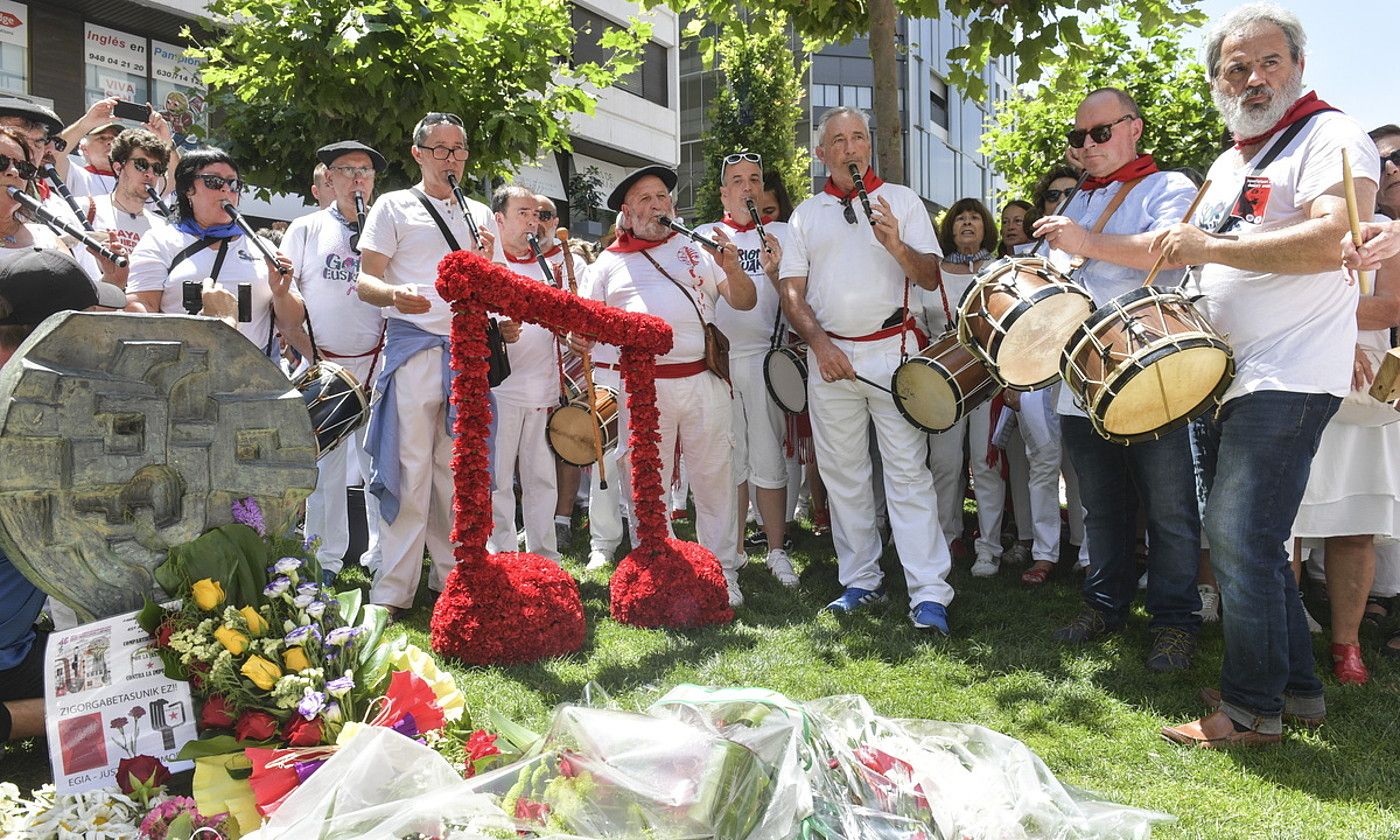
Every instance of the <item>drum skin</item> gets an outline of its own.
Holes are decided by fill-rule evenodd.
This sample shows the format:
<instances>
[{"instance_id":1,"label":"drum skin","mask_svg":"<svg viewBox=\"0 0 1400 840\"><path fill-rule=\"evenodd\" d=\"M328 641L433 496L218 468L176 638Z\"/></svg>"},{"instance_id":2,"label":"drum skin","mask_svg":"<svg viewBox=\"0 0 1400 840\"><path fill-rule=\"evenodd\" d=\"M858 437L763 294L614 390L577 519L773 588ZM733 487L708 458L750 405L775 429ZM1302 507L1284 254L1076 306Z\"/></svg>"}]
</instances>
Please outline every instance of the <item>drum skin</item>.
<instances>
[{"instance_id":1,"label":"drum skin","mask_svg":"<svg viewBox=\"0 0 1400 840\"><path fill-rule=\"evenodd\" d=\"M767 391L776 405L789 415L798 415L807 411L807 380L808 372L805 346L797 344L771 348L764 358L764 380Z\"/></svg>"},{"instance_id":2,"label":"drum skin","mask_svg":"<svg viewBox=\"0 0 1400 840\"><path fill-rule=\"evenodd\" d=\"M1219 400L1234 378L1235 366L1230 347L1183 294L1174 290L1144 287L1121 295L1096 311L1071 338L1064 351L1062 374L1077 403L1085 410L1095 431L1109 441L1124 444L1155 440L1200 416Z\"/></svg>"},{"instance_id":3,"label":"drum skin","mask_svg":"<svg viewBox=\"0 0 1400 840\"><path fill-rule=\"evenodd\" d=\"M602 449L605 453L616 446L618 438L618 392L608 386L594 385L596 411L591 409L587 397L580 388L571 387L569 402L553 411L547 425L547 437L551 450L564 461L578 467L588 466L596 462L595 430L602 430Z\"/></svg>"},{"instance_id":4,"label":"drum skin","mask_svg":"<svg viewBox=\"0 0 1400 840\"><path fill-rule=\"evenodd\" d=\"M917 355L902 363L893 374L891 388L895 404L902 416L917 428L932 433L938 433L948 430L980 404L994 395L999 387L981 360L959 342L957 334L951 331L941 336Z\"/></svg>"}]
</instances>

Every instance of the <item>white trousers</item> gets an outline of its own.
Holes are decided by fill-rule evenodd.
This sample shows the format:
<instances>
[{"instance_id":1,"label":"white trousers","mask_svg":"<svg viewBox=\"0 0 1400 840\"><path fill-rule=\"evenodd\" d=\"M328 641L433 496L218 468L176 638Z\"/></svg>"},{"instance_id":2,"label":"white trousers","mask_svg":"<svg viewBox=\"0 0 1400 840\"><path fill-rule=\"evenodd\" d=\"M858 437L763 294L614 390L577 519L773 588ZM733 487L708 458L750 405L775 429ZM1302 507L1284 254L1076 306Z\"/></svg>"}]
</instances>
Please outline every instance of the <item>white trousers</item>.
<instances>
[{"instance_id":1,"label":"white trousers","mask_svg":"<svg viewBox=\"0 0 1400 840\"><path fill-rule=\"evenodd\" d=\"M350 533L346 494L348 486L361 483L369 473L368 456L363 446L367 427L366 423L334 448L320 457L317 463L318 474L317 487L306 501L305 533L307 537L319 536L322 541L316 557L322 569L337 573L341 570L343 557L349 546ZM372 387L370 366L376 361L374 355L335 360L367 388ZM370 494L365 494L369 546L366 555L378 552L378 500Z\"/></svg>"},{"instance_id":2,"label":"white trousers","mask_svg":"<svg viewBox=\"0 0 1400 840\"><path fill-rule=\"evenodd\" d=\"M976 408L967 416L969 462L972 475L973 490L977 505L979 532L974 548L978 557L1000 558L1003 552L1001 541L1001 529L1005 504L1006 485L1001 473L1000 459L1004 456L997 450L997 465L988 465L989 434L991 427L991 402L987 401Z\"/></svg>"},{"instance_id":3,"label":"white trousers","mask_svg":"<svg viewBox=\"0 0 1400 840\"><path fill-rule=\"evenodd\" d=\"M674 465L677 440L685 457L686 476L696 509L695 525L698 542L714 554L725 570L737 570L741 556L738 543L738 508L732 469L733 446L731 398L728 385L711 373L704 372L685 378L656 380L660 441L658 445L663 479L663 502L669 499L668 484ZM620 445L629 447L619 452L618 465L620 491L625 498L632 498L630 439ZM629 428L631 420L623 396L622 428ZM632 533L637 534L635 511L629 511Z\"/></svg>"},{"instance_id":4,"label":"white trousers","mask_svg":"<svg viewBox=\"0 0 1400 840\"><path fill-rule=\"evenodd\" d=\"M788 472L782 449L786 428L783 412L771 399L764 381L764 353L730 359L730 371L733 388L734 481L736 485L747 483L761 489L783 489L787 486Z\"/></svg>"},{"instance_id":5,"label":"white trousers","mask_svg":"<svg viewBox=\"0 0 1400 840\"><path fill-rule=\"evenodd\" d=\"M410 609L420 581L425 546L433 561L428 587L440 591L455 563L450 537L453 525L453 478L451 470L453 438L444 428L449 404L442 392L441 348L435 348L415 354L395 373L395 399L399 419L401 480L399 513L393 524L380 520L380 544L382 559L369 594L372 603Z\"/></svg>"},{"instance_id":6,"label":"white trousers","mask_svg":"<svg viewBox=\"0 0 1400 840\"><path fill-rule=\"evenodd\" d=\"M1028 522L1032 544L1032 560L1056 563L1059 557L1060 527L1059 485L1062 455L1059 419L1055 411L1056 387L1052 387L1021 394L1017 421L1018 439L1008 446L1008 457L1018 445L1024 454L1025 472L1018 478L1017 459L1011 459L1013 499L1016 507L1019 534L1025 539L1026 529L1021 527L1022 522Z\"/></svg>"},{"instance_id":7,"label":"white trousers","mask_svg":"<svg viewBox=\"0 0 1400 840\"><path fill-rule=\"evenodd\" d=\"M620 492L622 478L619 472L618 452L627 445L628 428L624 419L619 416L617 429L620 438L615 447L603 453L603 466L608 488L604 489L600 486L599 468L596 464L589 469L588 512L591 551L598 550L611 555L620 545L623 533L624 498ZM615 371L594 367L593 374L595 385L610 387L619 391L619 374ZM622 409L622 398L619 394L619 408Z\"/></svg>"},{"instance_id":8,"label":"white trousers","mask_svg":"<svg viewBox=\"0 0 1400 840\"><path fill-rule=\"evenodd\" d=\"M890 526L908 587L911 606L927 600L949 605L955 594L946 579L950 569L950 554L936 515L938 501L927 462L927 435L909 424L898 412L889 393L855 380L824 382L814 355L809 352L809 404L818 464L828 495L841 585L874 590L884 579L878 562L883 549L876 525L869 438L872 421L883 467L883 483ZM899 337L867 342L834 340L835 346L847 354L857 373L877 383L889 383L899 361Z\"/></svg>"},{"instance_id":9,"label":"white trousers","mask_svg":"<svg viewBox=\"0 0 1400 840\"><path fill-rule=\"evenodd\" d=\"M520 551L520 546L515 521L515 478L519 478L525 535L526 551L553 560L559 559L554 519L558 496L555 460L546 438L549 407L527 407L496 400L497 428L495 443L493 490L492 494L493 530L487 545L488 552L499 553Z\"/></svg>"}]
</instances>

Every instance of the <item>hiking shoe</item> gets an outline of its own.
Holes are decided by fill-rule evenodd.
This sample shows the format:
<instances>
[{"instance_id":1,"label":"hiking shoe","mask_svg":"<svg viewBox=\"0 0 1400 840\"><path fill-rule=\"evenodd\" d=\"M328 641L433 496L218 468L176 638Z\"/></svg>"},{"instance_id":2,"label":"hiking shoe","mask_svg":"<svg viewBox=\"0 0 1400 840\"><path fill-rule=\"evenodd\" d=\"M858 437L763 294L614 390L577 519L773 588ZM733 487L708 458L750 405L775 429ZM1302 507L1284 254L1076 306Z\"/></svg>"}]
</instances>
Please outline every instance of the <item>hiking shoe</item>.
<instances>
[{"instance_id":1,"label":"hiking shoe","mask_svg":"<svg viewBox=\"0 0 1400 840\"><path fill-rule=\"evenodd\" d=\"M949 632L946 607L938 602L930 601L924 601L916 605L910 612L910 617L914 627L920 630L933 630L946 636Z\"/></svg>"},{"instance_id":2,"label":"hiking shoe","mask_svg":"<svg viewBox=\"0 0 1400 840\"><path fill-rule=\"evenodd\" d=\"M728 603L731 608L737 608L743 605L744 601L744 597L739 586L737 570L731 570L725 569L723 572L728 594Z\"/></svg>"},{"instance_id":3,"label":"hiking shoe","mask_svg":"<svg viewBox=\"0 0 1400 840\"><path fill-rule=\"evenodd\" d=\"M799 581L787 553L781 549L775 549L767 553L766 564L776 579L785 587L796 587Z\"/></svg>"},{"instance_id":4,"label":"hiking shoe","mask_svg":"<svg viewBox=\"0 0 1400 840\"><path fill-rule=\"evenodd\" d=\"M604 568L610 564L612 560L610 553L599 549L594 549L589 552L586 570L596 570Z\"/></svg>"},{"instance_id":5,"label":"hiking shoe","mask_svg":"<svg viewBox=\"0 0 1400 840\"><path fill-rule=\"evenodd\" d=\"M1090 642L1116 631L1117 627L1110 627L1104 613L1087 605L1069 624L1053 631L1052 636L1056 641L1077 644Z\"/></svg>"},{"instance_id":6,"label":"hiking shoe","mask_svg":"<svg viewBox=\"0 0 1400 840\"><path fill-rule=\"evenodd\" d=\"M885 588L882 584L877 589L872 590L855 587L847 587L840 596L828 604L823 610L839 613L848 613L886 601L887 596Z\"/></svg>"},{"instance_id":7,"label":"hiking shoe","mask_svg":"<svg viewBox=\"0 0 1400 840\"><path fill-rule=\"evenodd\" d=\"M1220 602L1220 596L1216 587L1209 584L1199 584L1198 590L1202 607L1196 614L1205 622L1218 622L1220 618L1219 606Z\"/></svg>"},{"instance_id":8,"label":"hiking shoe","mask_svg":"<svg viewBox=\"0 0 1400 840\"><path fill-rule=\"evenodd\" d=\"M977 560L971 568L971 574L975 577L990 577L994 576L998 573L1000 566L1000 559L989 556L991 555L979 554Z\"/></svg>"},{"instance_id":9,"label":"hiking shoe","mask_svg":"<svg viewBox=\"0 0 1400 840\"><path fill-rule=\"evenodd\" d=\"M1197 643L1196 634L1174 627L1155 628L1150 652L1145 663L1148 669L1157 673L1166 673L1183 670L1190 667Z\"/></svg>"}]
</instances>

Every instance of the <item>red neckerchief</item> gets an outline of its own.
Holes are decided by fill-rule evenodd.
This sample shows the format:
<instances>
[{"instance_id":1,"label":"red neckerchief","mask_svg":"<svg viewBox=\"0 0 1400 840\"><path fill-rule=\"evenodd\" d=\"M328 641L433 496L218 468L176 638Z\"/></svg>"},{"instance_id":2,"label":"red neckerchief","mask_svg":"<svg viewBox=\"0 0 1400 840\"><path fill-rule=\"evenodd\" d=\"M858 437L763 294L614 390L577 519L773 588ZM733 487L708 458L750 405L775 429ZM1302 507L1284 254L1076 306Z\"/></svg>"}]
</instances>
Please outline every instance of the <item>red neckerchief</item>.
<instances>
[{"instance_id":1,"label":"red neckerchief","mask_svg":"<svg viewBox=\"0 0 1400 840\"><path fill-rule=\"evenodd\" d=\"M104 171L97 168L91 164L87 164L83 168L89 172L96 175L108 177L115 177L114 171L108 170Z\"/></svg>"},{"instance_id":2,"label":"red neckerchief","mask_svg":"<svg viewBox=\"0 0 1400 840\"><path fill-rule=\"evenodd\" d=\"M824 192L836 197L844 204L849 204L859 193L858 189L854 188L848 193L844 193L835 186L833 179L829 176L824 186ZM873 192L885 183L885 182L868 167L861 179L867 193Z\"/></svg>"},{"instance_id":3,"label":"red neckerchief","mask_svg":"<svg viewBox=\"0 0 1400 840\"><path fill-rule=\"evenodd\" d=\"M1240 138L1235 134L1234 149L1239 150L1262 143L1278 132L1295 122L1320 112L1336 109L1319 99L1314 91L1310 91L1293 103L1273 126L1265 132L1252 137Z\"/></svg>"},{"instance_id":4,"label":"red neckerchief","mask_svg":"<svg viewBox=\"0 0 1400 840\"><path fill-rule=\"evenodd\" d=\"M49 184L41 180L36 180L35 183L41 201L47 201L52 193Z\"/></svg>"},{"instance_id":5,"label":"red neckerchief","mask_svg":"<svg viewBox=\"0 0 1400 840\"><path fill-rule=\"evenodd\" d=\"M508 262L520 264L529 264L538 261L531 251L525 257L517 258L503 248L503 252ZM560 247L557 243L552 249L544 253L543 257L548 258L560 252Z\"/></svg>"},{"instance_id":6,"label":"red neckerchief","mask_svg":"<svg viewBox=\"0 0 1400 840\"><path fill-rule=\"evenodd\" d=\"M1154 159L1151 155L1143 154L1112 173L1101 178L1092 176L1085 178L1081 188L1086 191L1092 191L1109 185L1115 182L1125 182L1149 175L1159 171Z\"/></svg>"},{"instance_id":7,"label":"red neckerchief","mask_svg":"<svg viewBox=\"0 0 1400 840\"><path fill-rule=\"evenodd\" d=\"M667 242L677 234L673 231L664 239L657 242L636 237L629 231L619 228L617 232L617 238L606 250L618 253L634 253L644 251Z\"/></svg>"},{"instance_id":8,"label":"red neckerchief","mask_svg":"<svg viewBox=\"0 0 1400 840\"><path fill-rule=\"evenodd\" d=\"M751 219L749 223L745 224L738 223L726 212L721 222L725 225L741 233L753 230L757 227ZM764 216L759 219L765 225L771 223L771 217Z\"/></svg>"}]
</instances>

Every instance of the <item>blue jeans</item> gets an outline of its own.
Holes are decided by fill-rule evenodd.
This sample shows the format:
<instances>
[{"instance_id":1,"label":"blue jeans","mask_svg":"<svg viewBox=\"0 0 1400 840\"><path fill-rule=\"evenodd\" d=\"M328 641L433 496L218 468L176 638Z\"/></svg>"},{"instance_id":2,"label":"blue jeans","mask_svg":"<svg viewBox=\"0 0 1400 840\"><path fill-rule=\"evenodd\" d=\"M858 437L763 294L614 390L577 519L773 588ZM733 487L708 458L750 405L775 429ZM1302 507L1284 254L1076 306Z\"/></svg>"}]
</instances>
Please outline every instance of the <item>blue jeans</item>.
<instances>
[{"instance_id":1,"label":"blue jeans","mask_svg":"<svg viewBox=\"0 0 1400 840\"><path fill-rule=\"evenodd\" d=\"M1286 696L1290 712L1319 716L1324 710L1322 685L1316 673L1311 639L1285 546L1307 483L1312 461L1324 428L1340 404L1340 398L1325 394L1261 391L1230 400L1217 415L1198 423L1202 473L1207 490L1204 521L1221 598L1225 650L1221 677L1222 709L1237 723L1268 734L1279 734Z\"/></svg>"},{"instance_id":2,"label":"blue jeans","mask_svg":"<svg viewBox=\"0 0 1400 840\"><path fill-rule=\"evenodd\" d=\"M1124 445L1109 442L1094 432L1087 417L1061 416L1063 442L1079 478L1090 564L1083 590L1086 605L1103 613L1109 627L1119 627L1125 622L1136 591L1137 574L1134 562L1138 503L1141 499L1146 511L1149 546L1149 571L1146 601L1151 627L1174 627L1194 633L1200 629L1200 598L1196 587L1200 553L1200 526L1189 431L1185 426L1154 441Z\"/></svg>"}]
</instances>

